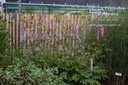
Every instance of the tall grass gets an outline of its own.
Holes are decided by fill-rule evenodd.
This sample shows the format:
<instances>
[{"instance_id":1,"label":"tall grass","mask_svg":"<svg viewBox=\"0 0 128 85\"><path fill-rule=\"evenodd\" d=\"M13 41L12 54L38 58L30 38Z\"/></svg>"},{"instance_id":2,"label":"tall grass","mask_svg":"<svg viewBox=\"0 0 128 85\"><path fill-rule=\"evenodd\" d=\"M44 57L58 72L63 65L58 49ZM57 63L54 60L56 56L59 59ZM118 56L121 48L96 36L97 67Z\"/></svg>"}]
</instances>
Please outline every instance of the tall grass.
<instances>
[{"instance_id":1,"label":"tall grass","mask_svg":"<svg viewBox=\"0 0 128 85\"><path fill-rule=\"evenodd\" d=\"M7 57L7 55L9 52L7 51L10 51L6 48L10 48L9 45L9 35L6 29L6 25L5 22L1 16L0 17L0 67L2 67L6 66L6 64L10 62L7 62L11 60L9 59L11 58Z\"/></svg>"},{"instance_id":2,"label":"tall grass","mask_svg":"<svg viewBox=\"0 0 128 85\"><path fill-rule=\"evenodd\" d=\"M118 17L124 17L124 18L119 20L118 23L121 25L119 26L108 27L105 29L106 35L105 33L105 38L107 39L106 43L106 47L111 49L111 52L107 53L104 54L107 54L107 58L106 56L105 62L107 63L109 70L109 85L115 85L115 83L117 80L115 74L115 72L121 72L123 74L121 78L119 80L119 85L127 85L126 82L125 82L128 75L128 61L127 63L128 57L128 23L127 25L128 21L128 17L127 14L122 14Z\"/></svg>"}]
</instances>

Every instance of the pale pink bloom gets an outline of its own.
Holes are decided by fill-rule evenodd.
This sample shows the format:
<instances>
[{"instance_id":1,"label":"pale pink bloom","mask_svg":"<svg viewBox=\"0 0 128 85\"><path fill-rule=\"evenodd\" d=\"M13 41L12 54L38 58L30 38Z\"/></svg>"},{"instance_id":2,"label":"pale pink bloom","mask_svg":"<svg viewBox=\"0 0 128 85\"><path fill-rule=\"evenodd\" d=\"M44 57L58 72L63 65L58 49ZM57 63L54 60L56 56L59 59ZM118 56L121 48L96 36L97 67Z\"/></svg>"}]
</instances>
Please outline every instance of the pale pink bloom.
<instances>
[{"instance_id":1,"label":"pale pink bloom","mask_svg":"<svg viewBox=\"0 0 128 85\"><path fill-rule=\"evenodd\" d=\"M91 56L90 61L90 69L92 72L93 68L93 58Z\"/></svg>"},{"instance_id":2,"label":"pale pink bloom","mask_svg":"<svg viewBox=\"0 0 128 85\"><path fill-rule=\"evenodd\" d=\"M77 26L75 29L75 35L78 36L79 31L79 27Z\"/></svg>"},{"instance_id":3,"label":"pale pink bloom","mask_svg":"<svg viewBox=\"0 0 128 85\"><path fill-rule=\"evenodd\" d=\"M42 47L43 43L40 43L40 47Z\"/></svg>"},{"instance_id":4,"label":"pale pink bloom","mask_svg":"<svg viewBox=\"0 0 128 85\"><path fill-rule=\"evenodd\" d=\"M25 31L26 30L26 26L25 23L22 23L22 27Z\"/></svg>"},{"instance_id":5,"label":"pale pink bloom","mask_svg":"<svg viewBox=\"0 0 128 85\"><path fill-rule=\"evenodd\" d=\"M92 25L91 23L88 27L88 31L91 32L91 29Z\"/></svg>"},{"instance_id":6,"label":"pale pink bloom","mask_svg":"<svg viewBox=\"0 0 128 85\"><path fill-rule=\"evenodd\" d=\"M25 32L26 32L26 36L28 36L28 31L27 30L26 23L22 23L22 27Z\"/></svg>"},{"instance_id":7,"label":"pale pink bloom","mask_svg":"<svg viewBox=\"0 0 128 85\"><path fill-rule=\"evenodd\" d=\"M41 49L38 47L37 46L35 50L38 51Z\"/></svg>"},{"instance_id":8,"label":"pale pink bloom","mask_svg":"<svg viewBox=\"0 0 128 85\"><path fill-rule=\"evenodd\" d=\"M52 26L52 20L49 20L48 25L49 28L53 27Z\"/></svg>"},{"instance_id":9,"label":"pale pink bloom","mask_svg":"<svg viewBox=\"0 0 128 85\"><path fill-rule=\"evenodd\" d=\"M66 24L64 24L64 28L67 28Z\"/></svg>"}]
</instances>

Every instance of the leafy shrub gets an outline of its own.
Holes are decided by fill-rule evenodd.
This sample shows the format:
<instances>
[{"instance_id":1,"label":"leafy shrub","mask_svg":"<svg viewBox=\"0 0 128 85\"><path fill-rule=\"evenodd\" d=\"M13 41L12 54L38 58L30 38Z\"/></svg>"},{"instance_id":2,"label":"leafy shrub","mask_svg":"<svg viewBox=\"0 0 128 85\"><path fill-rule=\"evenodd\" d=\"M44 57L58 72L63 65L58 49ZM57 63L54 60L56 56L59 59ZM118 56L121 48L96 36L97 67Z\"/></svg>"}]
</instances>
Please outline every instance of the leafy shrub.
<instances>
[{"instance_id":1,"label":"leafy shrub","mask_svg":"<svg viewBox=\"0 0 128 85\"><path fill-rule=\"evenodd\" d=\"M94 41L89 44L89 43L85 45L86 53L83 48L80 47L84 47L79 41L77 44L78 47L74 47L74 49L71 49L72 46L70 46L69 42L64 43L66 44L61 45L63 47L61 48L66 48L66 52L65 50L59 50L57 47L60 45L53 44L49 45L48 47L44 45L38 50L34 50L34 48L33 47L33 52L35 57L32 58L36 63L41 65L43 69L47 69L44 74L46 74L45 77L46 78L45 83L51 85L54 83L56 83L56 85L89 85L101 85L100 80L104 79L103 80L107 78L107 74L106 76L107 71L104 64L102 63L101 59L105 58L104 57L103 52L105 48L104 47L104 42ZM94 59L94 64L93 71L90 70L90 58L93 57ZM46 43L50 41L46 39ZM47 74L48 72L46 71L49 71L49 74ZM56 80L57 78L58 80L58 81ZM77 42L77 40L75 41ZM61 40L60 41L61 43ZM53 81L54 80L56 81Z\"/></svg>"}]
</instances>

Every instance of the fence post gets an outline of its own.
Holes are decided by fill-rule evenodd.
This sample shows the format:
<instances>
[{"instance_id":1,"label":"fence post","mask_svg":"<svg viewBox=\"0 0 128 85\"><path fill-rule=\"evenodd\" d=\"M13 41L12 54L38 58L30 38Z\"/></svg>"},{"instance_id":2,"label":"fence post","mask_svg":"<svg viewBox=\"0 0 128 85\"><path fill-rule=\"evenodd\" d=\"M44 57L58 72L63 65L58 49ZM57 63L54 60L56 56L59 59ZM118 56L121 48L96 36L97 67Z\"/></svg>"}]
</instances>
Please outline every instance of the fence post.
<instances>
[{"instance_id":1,"label":"fence post","mask_svg":"<svg viewBox=\"0 0 128 85\"><path fill-rule=\"evenodd\" d=\"M18 47L20 47L20 34L21 22L21 0L19 0L18 3L18 15L19 13L18 18L19 16L18 25Z\"/></svg>"}]
</instances>

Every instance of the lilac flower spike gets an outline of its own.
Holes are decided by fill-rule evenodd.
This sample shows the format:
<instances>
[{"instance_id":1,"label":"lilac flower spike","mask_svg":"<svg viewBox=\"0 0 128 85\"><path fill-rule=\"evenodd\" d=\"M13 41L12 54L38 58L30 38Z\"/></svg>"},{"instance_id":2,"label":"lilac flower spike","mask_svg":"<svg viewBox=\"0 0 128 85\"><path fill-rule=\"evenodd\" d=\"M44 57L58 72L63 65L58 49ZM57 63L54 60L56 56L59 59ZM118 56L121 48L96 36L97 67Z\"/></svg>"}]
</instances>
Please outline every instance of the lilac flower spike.
<instances>
[{"instance_id":1,"label":"lilac flower spike","mask_svg":"<svg viewBox=\"0 0 128 85\"><path fill-rule=\"evenodd\" d=\"M88 27L88 31L91 32L91 29L92 25L91 23Z\"/></svg>"},{"instance_id":2,"label":"lilac flower spike","mask_svg":"<svg viewBox=\"0 0 128 85\"><path fill-rule=\"evenodd\" d=\"M75 35L78 36L79 29L78 25L75 29Z\"/></svg>"}]
</instances>

